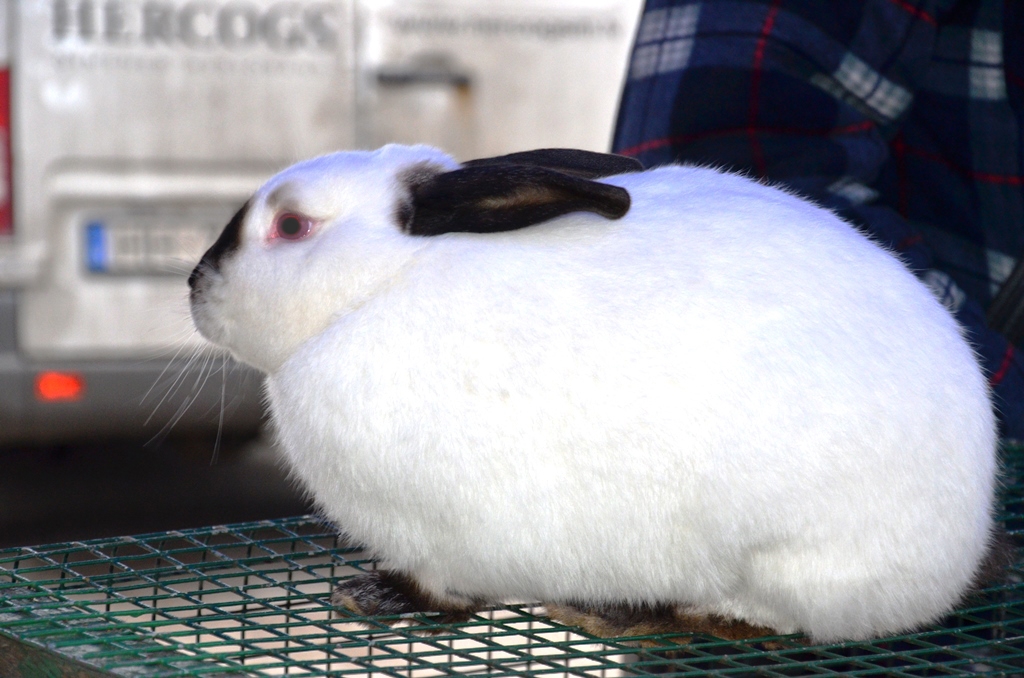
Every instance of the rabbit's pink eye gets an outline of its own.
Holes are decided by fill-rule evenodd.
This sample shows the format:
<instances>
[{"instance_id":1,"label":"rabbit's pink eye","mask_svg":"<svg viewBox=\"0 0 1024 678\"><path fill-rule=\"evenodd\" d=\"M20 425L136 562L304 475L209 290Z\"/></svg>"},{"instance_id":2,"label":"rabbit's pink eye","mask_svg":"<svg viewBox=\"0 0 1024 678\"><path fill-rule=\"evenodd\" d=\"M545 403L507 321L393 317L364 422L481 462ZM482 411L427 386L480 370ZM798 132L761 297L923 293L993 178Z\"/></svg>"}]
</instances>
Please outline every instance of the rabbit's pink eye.
<instances>
[{"instance_id":1,"label":"rabbit's pink eye","mask_svg":"<svg viewBox=\"0 0 1024 678\"><path fill-rule=\"evenodd\" d=\"M310 219L294 213L283 213L276 216L273 237L278 237L289 240L297 240L303 238L309 234L311 227L311 223Z\"/></svg>"}]
</instances>

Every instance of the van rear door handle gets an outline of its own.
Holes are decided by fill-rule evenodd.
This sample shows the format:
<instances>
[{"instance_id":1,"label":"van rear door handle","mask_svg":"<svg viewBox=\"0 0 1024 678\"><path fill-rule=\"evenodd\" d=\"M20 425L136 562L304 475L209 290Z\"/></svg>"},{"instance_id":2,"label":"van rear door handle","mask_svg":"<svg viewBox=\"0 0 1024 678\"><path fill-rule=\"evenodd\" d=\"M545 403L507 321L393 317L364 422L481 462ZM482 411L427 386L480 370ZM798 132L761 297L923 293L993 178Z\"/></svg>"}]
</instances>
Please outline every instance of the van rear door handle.
<instances>
[{"instance_id":1,"label":"van rear door handle","mask_svg":"<svg viewBox=\"0 0 1024 678\"><path fill-rule=\"evenodd\" d=\"M447 64L420 63L406 66L384 66L377 71L376 78L378 85L389 87L398 87L429 84L446 85L461 89L470 87L472 80L469 74L464 71L453 68Z\"/></svg>"}]
</instances>

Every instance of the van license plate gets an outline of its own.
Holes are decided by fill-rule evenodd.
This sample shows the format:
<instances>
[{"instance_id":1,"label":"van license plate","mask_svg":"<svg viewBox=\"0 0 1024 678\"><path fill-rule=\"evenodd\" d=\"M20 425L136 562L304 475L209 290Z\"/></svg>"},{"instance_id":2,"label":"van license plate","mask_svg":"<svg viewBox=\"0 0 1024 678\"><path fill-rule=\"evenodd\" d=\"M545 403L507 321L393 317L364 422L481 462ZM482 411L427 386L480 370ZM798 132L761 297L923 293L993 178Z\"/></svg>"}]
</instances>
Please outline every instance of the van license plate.
<instances>
[{"instance_id":1,"label":"van license plate","mask_svg":"<svg viewBox=\"0 0 1024 678\"><path fill-rule=\"evenodd\" d=\"M99 219L85 223L85 257L87 270L92 273L122 275L187 275L216 237L217 229L210 225L202 224L170 224L148 223L128 224Z\"/></svg>"}]
</instances>

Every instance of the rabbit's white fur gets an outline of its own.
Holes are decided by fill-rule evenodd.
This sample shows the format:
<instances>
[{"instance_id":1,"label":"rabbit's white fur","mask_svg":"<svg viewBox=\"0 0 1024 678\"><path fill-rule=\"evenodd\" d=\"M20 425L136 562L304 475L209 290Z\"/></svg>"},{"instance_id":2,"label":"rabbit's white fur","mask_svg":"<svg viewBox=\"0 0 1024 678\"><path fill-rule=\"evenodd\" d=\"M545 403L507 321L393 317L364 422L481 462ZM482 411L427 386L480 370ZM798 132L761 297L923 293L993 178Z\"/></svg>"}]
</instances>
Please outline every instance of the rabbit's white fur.
<instances>
[{"instance_id":1,"label":"rabbit's white fur","mask_svg":"<svg viewBox=\"0 0 1024 678\"><path fill-rule=\"evenodd\" d=\"M992 528L996 435L987 382L952 316L896 258L826 210L746 178L709 169L671 166L601 180L628 189L633 207L620 221L579 212L526 229L494 234L404 235L394 223L402 170L425 160L452 169L458 164L432 148L390 146L375 152L338 153L298 164L270 180L252 200L239 247L207 281L193 314L202 333L267 373L270 409L293 469L339 527L440 599L671 603L825 641L865 638L912 628L937 618L957 603L977 570ZM318 232L302 242L266 242L273 213L291 208L322 220Z\"/></svg>"}]
</instances>

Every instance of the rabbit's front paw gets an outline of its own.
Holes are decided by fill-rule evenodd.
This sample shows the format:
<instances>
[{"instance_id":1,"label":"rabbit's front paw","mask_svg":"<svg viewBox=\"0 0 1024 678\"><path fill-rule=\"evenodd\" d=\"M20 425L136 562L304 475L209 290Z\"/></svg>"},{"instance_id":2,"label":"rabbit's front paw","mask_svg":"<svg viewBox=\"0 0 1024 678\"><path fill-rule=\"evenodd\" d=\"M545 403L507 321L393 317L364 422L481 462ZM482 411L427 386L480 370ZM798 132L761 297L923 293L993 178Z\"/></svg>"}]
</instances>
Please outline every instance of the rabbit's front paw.
<instances>
[{"instance_id":1,"label":"rabbit's front paw","mask_svg":"<svg viewBox=\"0 0 1024 678\"><path fill-rule=\"evenodd\" d=\"M441 623L456 623L468 620L473 613L479 609L480 605L465 605L437 599L424 591L409 577L398 572L378 571L354 577L336 586L331 597L332 606L342 608L361 616L392 616L422 613L441 613L440 618L435 620ZM385 623L393 623L398 620L392 620Z\"/></svg>"}]
</instances>

